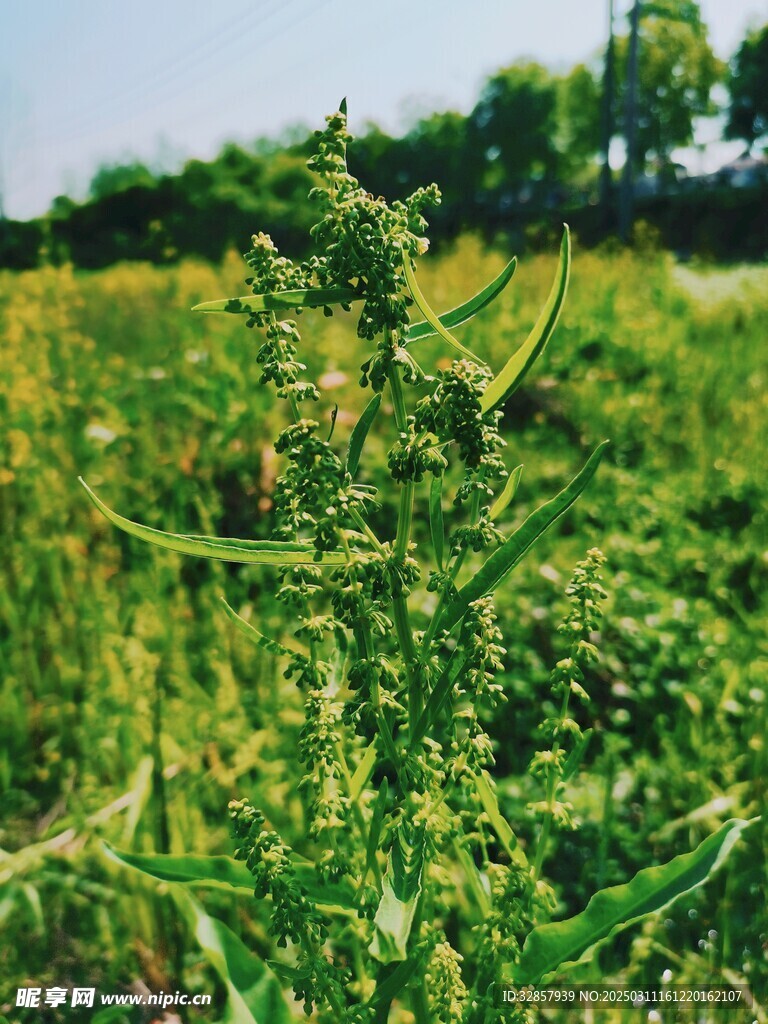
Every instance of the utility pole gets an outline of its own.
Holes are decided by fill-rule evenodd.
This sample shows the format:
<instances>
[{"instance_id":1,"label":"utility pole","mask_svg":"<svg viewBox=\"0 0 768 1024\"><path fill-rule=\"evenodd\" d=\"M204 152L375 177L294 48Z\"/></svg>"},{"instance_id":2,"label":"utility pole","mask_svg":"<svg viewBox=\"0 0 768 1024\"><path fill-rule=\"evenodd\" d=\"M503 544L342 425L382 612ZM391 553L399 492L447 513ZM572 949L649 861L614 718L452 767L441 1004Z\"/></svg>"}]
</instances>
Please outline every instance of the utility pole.
<instances>
[{"instance_id":1,"label":"utility pole","mask_svg":"<svg viewBox=\"0 0 768 1024\"><path fill-rule=\"evenodd\" d=\"M602 89L601 134L601 143L600 148L602 160L599 187L599 198L603 227L609 230L613 225L613 185L609 157L610 145L614 132L615 71L614 14L614 0L608 0L608 40L605 54Z\"/></svg>"},{"instance_id":2,"label":"utility pole","mask_svg":"<svg viewBox=\"0 0 768 1024\"><path fill-rule=\"evenodd\" d=\"M619 234L622 241L627 242L631 232L633 217L634 191L634 177L636 158L638 72L639 25L641 14L642 0L635 0L630 17L630 31L625 112L625 127L626 157L622 176L619 209Z\"/></svg>"}]
</instances>

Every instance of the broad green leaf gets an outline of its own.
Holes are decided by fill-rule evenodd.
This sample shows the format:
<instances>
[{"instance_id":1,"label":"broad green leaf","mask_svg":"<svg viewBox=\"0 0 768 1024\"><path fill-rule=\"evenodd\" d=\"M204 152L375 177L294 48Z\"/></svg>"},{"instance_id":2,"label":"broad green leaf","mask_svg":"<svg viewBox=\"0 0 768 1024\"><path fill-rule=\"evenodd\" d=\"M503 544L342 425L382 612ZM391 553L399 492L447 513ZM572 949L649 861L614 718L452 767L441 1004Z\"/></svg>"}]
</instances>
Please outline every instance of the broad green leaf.
<instances>
[{"instance_id":1,"label":"broad green leaf","mask_svg":"<svg viewBox=\"0 0 768 1024\"><path fill-rule=\"evenodd\" d=\"M495 793L491 786L487 772L483 771L472 776L474 786L490 822L510 859L526 868L528 862L526 856L520 847L516 836L506 820L501 813Z\"/></svg>"},{"instance_id":2,"label":"broad green leaf","mask_svg":"<svg viewBox=\"0 0 768 1024\"><path fill-rule=\"evenodd\" d=\"M590 481L598 466L608 442L604 441L598 446L582 469L568 486L555 497L534 511L525 521L486 561L478 572L461 588L444 611L438 628L450 630L464 615L470 603L494 591L510 571L517 565L539 537L574 503Z\"/></svg>"},{"instance_id":3,"label":"broad green leaf","mask_svg":"<svg viewBox=\"0 0 768 1024\"><path fill-rule=\"evenodd\" d=\"M198 901L182 888L172 887L171 895L212 967L225 986L228 1000L222 1024L292 1024L293 1018L286 1003L278 980L269 968L245 946L241 939L222 922L209 916Z\"/></svg>"},{"instance_id":4,"label":"broad green leaf","mask_svg":"<svg viewBox=\"0 0 768 1024\"><path fill-rule=\"evenodd\" d=\"M450 345L474 362L485 365L483 361L457 340L443 325L430 306L420 289L413 270L410 257L403 250L403 269L407 284L417 306L426 320L437 334Z\"/></svg>"},{"instance_id":5,"label":"broad green leaf","mask_svg":"<svg viewBox=\"0 0 768 1024\"><path fill-rule=\"evenodd\" d=\"M260 633L257 629L236 613L222 595L220 599L226 614L240 632L259 647L275 655L293 657L295 652Z\"/></svg>"},{"instance_id":6,"label":"broad green leaf","mask_svg":"<svg viewBox=\"0 0 768 1024\"><path fill-rule=\"evenodd\" d=\"M517 491L522 474L523 468L522 464L516 467L509 476L502 492L491 507L490 514L491 520L495 520L509 505L514 498Z\"/></svg>"},{"instance_id":7,"label":"broad green leaf","mask_svg":"<svg viewBox=\"0 0 768 1024\"><path fill-rule=\"evenodd\" d=\"M114 525L129 534L149 543L175 552L231 562L281 565L315 563L330 565L340 565L345 563L346 557L343 552L318 552L311 544L296 542L260 541L172 534L141 525L125 518L107 507L88 486L83 479L78 479L99 511Z\"/></svg>"},{"instance_id":8,"label":"broad green leaf","mask_svg":"<svg viewBox=\"0 0 768 1024\"><path fill-rule=\"evenodd\" d=\"M227 886L253 894L255 886L253 877L244 863L227 856L141 854L120 850L104 842L105 850L110 857L161 881L208 886ZM313 864L296 856L293 861L295 875L312 901L331 909L338 907L345 910L351 910L355 907L353 886L344 882L328 883L319 880Z\"/></svg>"},{"instance_id":9,"label":"broad green leaf","mask_svg":"<svg viewBox=\"0 0 768 1024\"><path fill-rule=\"evenodd\" d=\"M500 407L518 387L533 364L542 353L557 324L566 295L570 271L571 253L569 226L564 225L564 230L557 273L546 303L529 336L487 388L481 399L481 407L484 414Z\"/></svg>"},{"instance_id":10,"label":"broad green leaf","mask_svg":"<svg viewBox=\"0 0 768 1024\"><path fill-rule=\"evenodd\" d=\"M701 843L693 852L676 857L668 863L640 870L630 882L603 890L594 895L583 912L565 921L546 924L533 929L526 940L519 963L513 970L515 983L520 985L535 984L552 973L581 962L595 944L610 938L620 930L649 915L663 910L681 896L702 885L722 863L743 831L751 822L733 818Z\"/></svg>"},{"instance_id":11,"label":"broad green leaf","mask_svg":"<svg viewBox=\"0 0 768 1024\"><path fill-rule=\"evenodd\" d=\"M426 734L432 724L437 718L444 703L454 686L466 662L466 655L462 648L457 646L454 650L445 668L438 679L428 698L423 711L415 726L410 740L411 746L415 746Z\"/></svg>"},{"instance_id":12,"label":"broad green leaf","mask_svg":"<svg viewBox=\"0 0 768 1024\"><path fill-rule=\"evenodd\" d=\"M504 288L513 276L517 266L517 258L513 257L499 275L488 285L465 303L439 316L440 323L447 329L455 328L466 322L496 298ZM410 326L405 335L405 343L409 344L437 334L438 333L431 323L425 320Z\"/></svg>"},{"instance_id":13,"label":"broad green leaf","mask_svg":"<svg viewBox=\"0 0 768 1024\"><path fill-rule=\"evenodd\" d=\"M363 447L371 426L379 409L382 398L381 394L376 394L367 405L355 426L350 437L349 445L346 462L346 470L353 478L357 471Z\"/></svg>"},{"instance_id":14,"label":"broad green leaf","mask_svg":"<svg viewBox=\"0 0 768 1024\"><path fill-rule=\"evenodd\" d=\"M251 295L217 300L201 303L193 307L192 311L206 313L218 313L249 314L272 311L290 310L302 307L315 307L361 300L365 297L352 289L338 288L311 288L269 293L262 295Z\"/></svg>"},{"instance_id":15,"label":"broad green leaf","mask_svg":"<svg viewBox=\"0 0 768 1024\"><path fill-rule=\"evenodd\" d=\"M383 963L406 960L407 956L407 945L417 904L421 894L424 863L425 832L423 826L417 829L400 826L389 854L382 887L382 896L374 919L375 933L369 948L370 954Z\"/></svg>"},{"instance_id":16,"label":"broad green leaf","mask_svg":"<svg viewBox=\"0 0 768 1024\"><path fill-rule=\"evenodd\" d=\"M351 780L350 793L351 799L356 801L361 795L363 789L369 781L377 756L376 743L374 740L368 747L360 763L354 773Z\"/></svg>"},{"instance_id":17,"label":"broad green leaf","mask_svg":"<svg viewBox=\"0 0 768 1024\"><path fill-rule=\"evenodd\" d=\"M432 477L429 499L429 514L431 538L436 561L439 569L443 572L444 546L444 522L442 506L442 475Z\"/></svg>"}]
</instances>

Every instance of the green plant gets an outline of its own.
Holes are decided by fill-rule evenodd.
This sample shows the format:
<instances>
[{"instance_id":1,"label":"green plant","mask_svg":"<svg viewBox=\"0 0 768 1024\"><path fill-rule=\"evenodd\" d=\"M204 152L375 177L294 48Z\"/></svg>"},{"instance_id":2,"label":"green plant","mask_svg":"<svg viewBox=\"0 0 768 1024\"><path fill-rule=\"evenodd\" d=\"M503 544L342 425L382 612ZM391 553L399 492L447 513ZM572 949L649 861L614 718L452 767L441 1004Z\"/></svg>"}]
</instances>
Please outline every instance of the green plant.
<instances>
[{"instance_id":1,"label":"green plant","mask_svg":"<svg viewBox=\"0 0 768 1024\"><path fill-rule=\"evenodd\" d=\"M451 333L496 298L514 274L515 260L471 300L438 318L417 283L413 264L427 249L423 211L440 200L434 185L390 206L368 194L348 172L346 112L342 107L317 134L317 153L310 162L321 183L310 192L321 214L312 232L319 254L298 265L279 255L267 234L256 235L247 257L252 295L196 306L201 312L241 314L265 335L256 355L261 385L272 384L291 417L274 444L285 463L274 492L274 527L271 539L247 540L164 533L124 519L87 490L102 514L127 533L173 551L231 562L276 565L282 582L277 595L297 624L291 644L271 640L224 602L224 611L248 638L286 663L286 673L305 694L305 722L297 743L309 832L304 850L294 850L247 798L230 803L235 859L115 853L122 861L169 882L226 884L270 899L269 932L286 954L270 966L291 984L306 1013L324 1021L388 1021L395 1002L408 1004L418 1023L527 1019L527 1009L495 1005L494 989L505 983L533 984L589 957L597 944L701 884L722 860L747 822L730 821L692 853L639 872L630 883L598 893L583 912L566 922L546 923L555 903L542 875L551 831L574 825L562 789L577 768L588 739L574 716L572 698L586 699L587 667L597 654L592 638L600 616L602 555L594 548L577 567L568 590L571 608L560 628L566 648L550 679L561 710L541 725L546 748L535 755L530 770L542 783L542 799L530 805L541 826L527 849L502 813L493 783L494 745L483 722L505 696L495 677L505 654L492 596L542 534L569 509L592 479L606 446L601 443L572 481L506 537L495 525L515 497L522 467L508 473L502 458L501 413L552 336L566 296L570 268L570 239L566 228L551 294L530 334L497 375ZM317 384L304 380L297 321L280 317L301 307L348 308L361 302L358 336L374 345L362 367L361 386L373 392L341 456L333 443L336 415L326 428L303 412L320 398ZM230 993L230 1019L247 1022L288 1019L269 970L254 967L238 938L179 891L176 899ZM400 495L395 529L385 538L374 529L378 494L360 475L366 441L385 411L386 394L395 426L387 460L391 485ZM419 343L436 335L457 354L446 369L427 374L416 358ZM414 542L415 508L427 510L429 542ZM451 520L463 513L462 522L447 530L447 494L453 494ZM414 304L425 319L412 325L409 313Z\"/></svg>"}]
</instances>

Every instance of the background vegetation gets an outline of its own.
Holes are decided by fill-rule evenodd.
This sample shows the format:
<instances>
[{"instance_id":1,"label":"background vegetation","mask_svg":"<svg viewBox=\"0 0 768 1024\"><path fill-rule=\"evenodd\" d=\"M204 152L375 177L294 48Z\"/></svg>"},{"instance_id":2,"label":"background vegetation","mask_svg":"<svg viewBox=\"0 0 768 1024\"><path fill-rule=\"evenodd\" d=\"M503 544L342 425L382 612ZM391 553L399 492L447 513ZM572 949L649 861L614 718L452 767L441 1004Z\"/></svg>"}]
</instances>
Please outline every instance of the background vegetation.
<instances>
[{"instance_id":1,"label":"background vegetation","mask_svg":"<svg viewBox=\"0 0 768 1024\"><path fill-rule=\"evenodd\" d=\"M423 183L439 182L444 203L433 219L435 236L443 242L468 229L509 237L518 251L527 243L539 249L565 218L579 230L583 243L593 244L620 228L626 197L606 159L612 142L633 138L631 164L639 216L656 226L668 248L718 259L763 258L768 236L768 167L759 148L768 124L768 82L765 74L768 25L747 35L728 65L714 56L695 0L643 0L638 21L638 61L630 75L628 28L608 41L605 53L559 74L530 59L519 61L487 78L469 115L443 110L419 119L403 137L392 137L373 124L361 131L351 158L351 170L373 193L401 199ZM227 144L213 161L189 160L177 174L161 173L138 161L105 165L95 173L85 202L58 196L46 217L27 222L0 221L0 265L22 270L50 260L95 269L125 258L170 263L190 255L218 262L229 249L243 247L243 224L270 225L278 246L294 253L305 252L313 212L305 199L312 180L305 164L312 148L311 130L296 125L277 139L257 139L250 145ZM687 176L673 154L694 142L701 119L718 117L716 133L744 142L747 165L717 174Z\"/></svg>"},{"instance_id":2,"label":"background vegetation","mask_svg":"<svg viewBox=\"0 0 768 1024\"><path fill-rule=\"evenodd\" d=\"M193 941L162 891L104 859L99 837L136 851L229 851L224 809L228 799L250 792L297 848L307 847L292 765L301 716L300 697L271 660L235 635L216 606L223 587L238 610L251 608L273 636L282 629L269 568L224 566L156 551L113 530L78 492L78 472L127 515L173 531L264 537L269 531L277 411L256 384L253 337L235 318L206 318L184 313L195 301L232 291L243 270L235 256L219 267L188 261L171 268L122 265L89 274L55 266L0 278L0 305L6 348L0 384L4 424L0 462L0 525L4 553L0 602L2 849L0 864L3 978L11 983L89 984L111 989L214 989ZM584 828L562 842L555 870L563 913L578 911L591 891L690 848L729 816L755 814L765 799L765 558L764 338L768 315L764 274L737 271L681 274L661 251L647 250L577 254L569 304L543 368L514 401L505 428L510 434L510 463L526 463L516 519L579 463L581 450L607 435L614 443L595 484L559 531L547 536L521 568L502 608L507 647L504 682L511 699L495 726L504 810L526 835L527 762L534 748L568 570L589 546L597 543L609 553L609 600L598 680L593 685L596 733L576 783L574 803ZM758 994L766 991L764 859L761 830L753 828L721 876L702 893L601 956L600 976L609 976L629 959L628 979L654 982L669 968L681 979L745 978ZM497 367L534 319L553 273L553 256L526 260L496 314L489 310L464 329L468 344ZM323 391L339 404L339 443L357 415L359 344L345 319L305 313L306 360L324 374ZM439 309L449 307L498 272L505 255L468 236L423 271L424 286ZM257 904L214 893L209 900L257 951L265 941ZM416 538L427 530L423 494ZM6 1004L6 1020L29 1020ZM383 535L394 510L380 513Z\"/></svg>"}]
</instances>

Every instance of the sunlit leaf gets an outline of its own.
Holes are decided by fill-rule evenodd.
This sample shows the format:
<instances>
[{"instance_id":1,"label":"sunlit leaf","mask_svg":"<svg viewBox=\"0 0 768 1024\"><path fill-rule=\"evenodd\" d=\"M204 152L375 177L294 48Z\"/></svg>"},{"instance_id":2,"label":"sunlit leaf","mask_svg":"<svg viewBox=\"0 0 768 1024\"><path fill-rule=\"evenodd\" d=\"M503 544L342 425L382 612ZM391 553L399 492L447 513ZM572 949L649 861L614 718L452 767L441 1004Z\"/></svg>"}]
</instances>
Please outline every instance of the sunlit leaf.
<instances>
[{"instance_id":1,"label":"sunlit leaf","mask_svg":"<svg viewBox=\"0 0 768 1024\"><path fill-rule=\"evenodd\" d=\"M417 744L429 730L431 726L436 720L445 702L452 690L467 660L467 656L464 650L457 646L454 650L448 662L433 688L426 702L424 709L413 730L410 741L412 745Z\"/></svg>"},{"instance_id":2,"label":"sunlit leaf","mask_svg":"<svg viewBox=\"0 0 768 1024\"><path fill-rule=\"evenodd\" d=\"M359 799L363 789L370 779L377 757L376 744L374 740L368 747L360 763L352 776L350 788L350 796L353 801Z\"/></svg>"},{"instance_id":3,"label":"sunlit leaf","mask_svg":"<svg viewBox=\"0 0 768 1024\"><path fill-rule=\"evenodd\" d=\"M381 403L381 394L376 394L367 405L352 431L347 455L346 468L350 476L354 477L358 469L361 453L366 439Z\"/></svg>"},{"instance_id":4,"label":"sunlit leaf","mask_svg":"<svg viewBox=\"0 0 768 1024\"><path fill-rule=\"evenodd\" d=\"M404 275L410 291L417 306L436 334L443 338L451 346L475 363L480 363L484 362L456 339L443 325L428 303L421 290L416 279L409 255L403 252L403 265Z\"/></svg>"},{"instance_id":5,"label":"sunlit leaf","mask_svg":"<svg viewBox=\"0 0 768 1024\"><path fill-rule=\"evenodd\" d=\"M238 539L172 534L141 525L125 518L107 507L87 485L83 479L78 478L98 510L114 525L129 534L149 543L175 552L231 562L281 565L315 563L330 565L345 564L346 558L343 552L319 552L310 544L295 542L242 540Z\"/></svg>"},{"instance_id":6,"label":"sunlit leaf","mask_svg":"<svg viewBox=\"0 0 768 1024\"><path fill-rule=\"evenodd\" d=\"M506 820L501 813L495 793L490 783L487 772L483 771L472 776L473 784L492 826L510 859L525 867L528 863L526 856L520 847L516 836Z\"/></svg>"},{"instance_id":7,"label":"sunlit leaf","mask_svg":"<svg viewBox=\"0 0 768 1024\"><path fill-rule=\"evenodd\" d=\"M509 476L502 492L491 507L490 514L490 518L494 520L505 510L514 498L517 491L522 474L523 469L523 465L518 465Z\"/></svg>"},{"instance_id":8,"label":"sunlit leaf","mask_svg":"<svg viewBox=\"0 0 768 1024\"><path fill-rule=\"evenodd\" d=\"M429 500L429 514L431 538L436 561L439 569L443 571L444 541L444 522L442 506L442 475L432 477Z\"/></svg>"},{"instance_id":9,"label":"sunlit leaf","mask_svg":"<svg viewBox=\"0 0 768 1024\"><path fill-rule=\"evenodd\" d=\"M121 850L104 842L105 850L111 858L159 880L170 882L208 886L227 886L253 894L255 886L254 879L244 862L225 856L142 854ZM338 907L345 910L352 910L354 906L354 891L351 885L342 881L334 883L319 880L313 863L294 855L292 861L295 876L304 888L311 900L328 908Z\"/></svg>"},{"instance_id":10,"label":"sunlit leaf","mask_svg":"<svg viewBox=\"0 0 768 1024\"><path fill-rule=\"evenodd\" d=\"M267 965L250 951L238 936L222 922L209 916L197 900L184 890L174 887L171 891L172 898L186 920L208 961L226 988L228 1000L222 1024L291 1024L293 1018L283 996L279 982Z\"/></svg>"},{"instance_id":11,"label":"sunlit leaf","mask_svg":"<svg viewBox=\"0 0 768 1024\"><path fill-rule=\"evenodd\" d=\"M449 329L459 326L469 320L496 298L511 279L516 269L517 260L514 256L499 275L488 285L465 303L439 316L438 319L444 328ZM430 322L425 320L409 326L404 337L407 345L431 336L435 336L438 332Z\"/></svg>"},{"instance_id":12,"label":"sunlit leaf","mask_svg":"<svg viewBox=\"0 0 768 1024\"><path fill-rule=\"evenodd\" d=\"M743 831L751 822L733 818L701 843L693 852L676 857L668 863L640 870L630 882L603 890L594 895L583 912L567 920L538 926L530 933L525 943L519 963L513 970L515 984L535 984L552 973L580 962L596 944L609 938L625 927L667 907L681 896L701 886L722 863Z\"/></svg>"},{"instance_id":13,"label":"sunlit leaf","mask_svg":"<svg viewBox=\"0 0 768 1024\"><path fill-rule=\"evenodd\" d=\"M553 285L546 303L529 336L487 388L481 399L482 412L488 412L500 407L519 386L533 364L542 353L556 326L566 296L569 278L571 257L570 234L568 226L564 224L564 230L558 267Z\"/></svg>"},{"instance_id":14,"label":"sunlit leaf","mask_svg":"<svg viewBox=\"0 0 768 1024\"><path fill-rule=\"evenodd\" d=\"M590 481L598 466L608 442L604 441L598 446L580 472L561 493L533 512L518 529L489 557L481 568L457 593L446 608L439 622L439 628L450 630L464 615L470 603L494 591L510 571L516 566L531 547L543 534L576 500Z\"/></svg>"},{"instance_id":15,"label":"sunlit leaf","mask_svg":"<svg viewBox=\"0 0 768 1024\"><path fill-rule=\"evenodd\" d=\"M289 290L278 292L229 298L204 302L192 307L192 311L206 313L249 314L272 311L290 310L303 307L316 307L340 303L348 303L361 300L365 297L352 289L340 288L312 288Z\"/></svg>"},{"instance_id":16,"label":"sunlit leaf","mask_svg":"<svg viewBox=\"0 0 768 1024\"><path fill-rule=\"evenodd\" d=\"M222 596L221 601L226 614L240 632L259 647L275 655L293 657L294 652L281 644L265 636L252 625L235 612Z\"/></svg>"}]
</instances>

